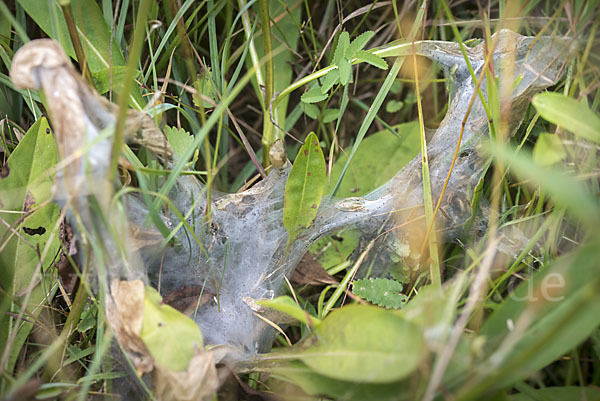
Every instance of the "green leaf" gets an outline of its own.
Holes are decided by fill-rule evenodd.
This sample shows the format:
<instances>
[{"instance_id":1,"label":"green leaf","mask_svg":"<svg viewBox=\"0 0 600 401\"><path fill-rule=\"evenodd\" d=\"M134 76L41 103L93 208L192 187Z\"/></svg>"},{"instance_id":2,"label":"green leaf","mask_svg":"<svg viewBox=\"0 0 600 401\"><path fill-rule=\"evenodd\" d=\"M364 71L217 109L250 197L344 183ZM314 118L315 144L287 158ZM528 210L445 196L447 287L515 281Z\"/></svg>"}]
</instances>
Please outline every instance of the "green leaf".
<instances>
[{"instance_id":1,"label":"green leaf","mask_svg":"<svg viewBox=\"0 0 600 401\"><path fill-rule=\"evenodd\" d=\"M337 64L339 69L340 81L341 85L345 85L350 81L351 75L351 66L350 62L346 59L342 57Z\"/></svg>"},{"instance_id":2,"label":"green leaf","mask_svg":"<svg viewBox=\"0 0 600 401\"><path fill-rule=\"evenodd\" d=\"M287 180L285 189L284 200L283 223L288 233L288 244L294 239L301 228L309 227L312 223L319 207L326 182L325 160L316 134L312 131L307 137L304 144L300 149L297 155Z\"/></svg>"},{"instance_id":3,"label":"green leaf","mask_svg":"<svg viewBox=\"0 0 600 401\"><path fill-rule=\"evenodd\" d=\"M410 383L406 381L382 384L376 384L347 381L333 379L317 373L300 361L292 361L285 365L276 367L271 374L273 378L293 383L298 386L309 395L314 396L320 396L325 395L337 400L352 401L363 401L367 400L388 401L407 401L414 400L414 392L411 388Z\"/></svg>"},{"instance_id":4,"label":"green leaf","mask_svg":"<svg viewBox=\"0 0 600 401\"><path fill-rule=\"evenodd\" d=\"M564 159L567 155L562 143L560 139L557 135L548 133L541 133L538 138L535 145L532 156L534 161L538 164L544 166L550 166Z\"/></svg>"},{"instance_id":5,"label":"green leaf","mask_svg":"<svg viewBox=\"0 0 600 401\"><path fill-rule=\"evenodd\" d=\"M353 293L370 302L386 308L397 309L403 307L407 301L407 296L400 293L403 289L402 284L394 280L379 278L371 278L367 279L354 280L353 284Z\"/></svg>"},{"instance_id":6,"label":"green leaf","mask_svg":"<svg viewBox=\"0 0 600 401\"><path fill-rule=\"evenodd\" d=\"M490 387L503 388L515 382L522 380L556 360L585 340L600 323L600 279L597 266L599 243L597 238L575 252L561 257L519 285L491 315L480 330L480 335L487 339L485 349L496 368L497 376L491 375L486 378ZM511 321L515 324L525 318L528 324L509 347L503 350L500 345L512 334L507 322Z\"/></svg>"},{"instance_id":7,"label":"green leaf","mask_svg":"<svg viewBox=\"0 0 600 401\"><path fill-rule=\"evenodd\" d=\"M255 301L259 305L264 306L286 314L299 321L311 327L319 326L320 320L312 316L306 311L299 307L291 297L287 296L280 296L270 300L264 299Z\"/></svg>"},{"instance_id":8,"label":"green leaf","mask_svg":"<svg viewBox=\"0 0 600 401\"><path fill-rule=\"evenodd\" d=\"M383 103L392 85L396 79L398 73L404 61L404 58L397 58L378 92L362 122L357 134L354 144L348 156L347 162L344 165L331 192L332 197L336 195L350 165L350 163L360 145ZM419 15L421 15L422 11L419 11ZM421 17L420 16L418 20L419 22Z\"/></svg>"},{"instance_id":9,"label":"green leaf","mask_svg":"<svg viewBox=\"0 0 600 401\"><path fill-rule=\"evenodd\" d=\"M571 401L592 400L596 400L600 399L600 391L596 388L590 387L563 386L565 387L549 387L536 389L532 389L527 393L514 394L509 396L509 401L537 401L541 400L546 401Z\"/></svg>"},{"instance_id":10,"label":"green leaf","mask_svg":"<svg viewBox=\"0 0 600 401\"><path fill-rule=\"evenodd\" d=\"M573 175L565 171L541 166L533 162L532 157L523 150L517 153L516 151L508 147L498 146L494 147L490 146L489 149L493 156L501 160L506 164L510 164L511 172L523 179L531 180L538 184L541 188L552 196L555 203L567 207L571 214L584 223L595 227L600 220L600 215L595 197L584 185L581 181L575 179Z\"/></svg>"},{"instance_id":11,"label":"green leaf","mask_svg":"<svg viewBox=\"0 0 600 401\"><path fill-rule=\"evenodd\" d=\"M362 33L362 34L355 38L349 46L346 52L346 58L351 59L355 56L357 52L363 49L368 41L376 34L372 31L366 31Z\"/></svg>"},{"instance_id":12,"label":"green leaf","mask_svg":"<svg viewBox=\"0 0 600 401\"><path fill-rule=\"evenodd\" d=\"M200 350L203 346L203 338L199 327L192 319L166 304L162 304L162 298L156 290L150 287L145 287L143 321L142 329L140 336L152 356L158 365L172 371L183 371L187 369L190 360L194 357L196 350Z\"/></svg>"},{"instance_id":13,"label":"green leaf","mask_svg":"<svg viewBox=\"0 0 600 401\"><path fill-rule=\"evenodd\" d=\"M395 100L391 100L386 103L386 104L385 108L387 113L395 113L401 110L404 105L405 104L401 101Z\"/></svg>"},{"instance_id":14,"label":"green leaf","mask_svg":"<svg viewBox=\"0 0 600 401\"><path fill-rule=\"evenodd\" d=\"M363 196L387 182L405 165L419 153L419 127L417 121L398 125L394 127L399 137L386 130L378 132L364 139L354 156L352 160L351 166L340 185L337 195L341 197L358 196ZM334 163L326 192L331 192L347 161L347 156L345 152ZM386 160L386 163L381 163L381 160Z\"/></svg>"},{"instance_id":15,"label":"green leaf","mask_svg":"<svg viewBox=\"0 0 600 401\"><path fill-rule=\"evenodd\" d=\"M350 44L349 41L349 36L348 32L344 31L339 36L337 45L333 57L332 64L336 64L339 65L340 60L346 58L346 52Z\"/></svg>"},{"instance_id":16,"label":"green leaf","mask_svg":"<svg viewBox=\"0 0 600 401\"><path fill-rule=\"evenodd\" d=\"M46 118L40 118L27 132L0 170L0 216L3 220L0 226L0 246L5 247L0 252L0 283L2 283L2 296L0 296L0 349L4 350L9 333L19 326L19 330L11 346L9 359L3 368L8 372L12 372L16 359L36 317L47 299L51 299L54 290L48 290L49 281L53 275L54 260L60 249L59 234L54 232L60 211L56 204L50 203L43 207L37 207L52 198L52 169L56 163L57 155L54 139ZM26 294L34 276L39 277L37 267L39 261L38 250L43 257L41 261L41 269L44 274L40 280L35 281L27 304L23 305ZM17 325L13 317L23 311L27 319ZM25 211L31 213L20 222ZM16 229L14 236L7 226Z\"/></svg>"},{"instance_id":17,"label":"green leaf","mask_svg":"<svg viewBox=\"0 0 600 401\"><path fill-rule=\"evenodd\" d=\"M125 75L126 67L124 66L115 66L115 67L103 69L92 74L94 85L99 94L104 94L111 90L117 93L121 92L123 85L123 80ZM136 75L136 76L140 75L139 70Z\"/></svg>"},{"instance_id":18,"label":"green leaf","mask_svg":"<svg viewBox=\"0 0 600 401\"><path fill-rule=\"evenodd\" d=\"M600 116L592 111L583 103L581 103L570 97L556 93L542 93L535 96L532 101L534 106L543 118L550 122L570 131L576 135L596 143L600 143Z\"/></svg>"},{"instance_id":19,"label":"green leaf","mask_svg":"<svg viewBox=\"0 0 600 401\"><path fill-rule=\"evenodd\" d=\"M355 381L363 383L390 383L404 378L415 370L427 353L422 333L418 326L391 312L374 306L353 304L348 305L329 314L315 330L313 336L306 342L311 345L298 353L297 357L314 371L327 377L340 380Z\"/></svg>"},{"instance_id":20,"label":"green leaf","mask_svg":"<svg viewBox=\"0 0 600 401\"><path fill-rule=\"evenodd\" d=\"M211 103L204 99L201 95L216 102L217 97L213 88L213 83L211 82L212 72L210 70L207 74L204 70L194 82L193 86L196 91L193 95L193 101L195 106L199 108L211 109L215 107L213 102Z\"/></svg>"},{"instance_id":21,"label":"green leaf","mask_svg":"<svg viewBox=\"0 0 600 401\"><path fill-rule=\"evenodd\" d=\"M317 119L319 117L320 109L316 105L308 103L301 103L300 106L303 112L309 117L313 119Z\"/></svg>"},{"instance_id":22,"label":"green leaf","mask_svg":"<svg viewBox=\"0 0 600 401\"><path fill-rule=\"evenodd\" d=\"M301 96L301 101L305 103L316 103L321 101L327 99L327 94L323 94L321 88L317 85L314 86L314 87L310 89Z\"/></svg>"},{"instance_id":23,"label":"green leaf","mask_svg":"<svg viewBox=\"0 0 600 401\"><path fill-rule=\"evenodd\" d=\"M182 128L178 130L176 127L166 127L165 132L168 141L172 147L174 151L176 160L183 158L187 149L193 145L194 137ZM199 154L199 150L197 148L193 157L189 164L192 166L196 163Z\"/></svg>"},{"instance_id":24,"label":"green leaf","mask_svg":"<svg viewBox=\"0 0 600 401\"><path fill-rule=\"evenodd\" d=\"M388 69L388 65L386 61L382 58L372 53L365 51L361 51L356 52L355 58L360 61L365 62L374 66L381 69L386 70Z\"/></svg>"},{"instance_id":25,"label":"green leaf","mask_svg":"<svg viewBox=\"0 0 600 401\"><path fill-rule=\"evenodd\" d=\"M334 121L338 118L339 114L339 109L337 108L329 108L324 111L323 116L323 123L328 123Z\"/></svg>"},{"instance_id":26,"label":"green leaf","mask_svg":"<svg viewBox=\"0 0 600 401\"><path fill-rule=\"evenodd\" d=\"M333 236L324 237L320 239L311 247L310 251L322 267L327 270L348 260L358 245L360 235L358 231L350 229L345 229L345 230Z\"/></svg>"},{"instance_id":27,"label":"green leaf","mask_svg":"<svg viewBox=\"0 0 600 401\"><path fill-rule=\"evenodd\" d=\"M333 69L326 74L322 81L322 84L321 91L323 94L327 94L332 87L339 81L340 74L339 69Z\"/></svg>"}]
</instances>

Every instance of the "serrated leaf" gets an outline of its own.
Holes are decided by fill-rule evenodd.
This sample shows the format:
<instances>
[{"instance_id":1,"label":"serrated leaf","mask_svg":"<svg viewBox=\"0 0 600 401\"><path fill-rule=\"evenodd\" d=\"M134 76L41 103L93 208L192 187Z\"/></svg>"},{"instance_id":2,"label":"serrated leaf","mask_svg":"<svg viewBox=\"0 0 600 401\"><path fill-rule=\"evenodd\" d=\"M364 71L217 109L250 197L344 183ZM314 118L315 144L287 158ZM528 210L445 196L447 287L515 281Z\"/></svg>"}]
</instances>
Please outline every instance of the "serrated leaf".
<instances>
[{"instance_id":1,"label":"serrated leaf","mask_svg":"<svg viewBox=\"0 0 600 401\"><path fill-rule=\"evenodd\" d=\"M340 110L337 108L329 108L331 109L326 109L323 114L323 123L328 123L334 121L338 118Z\"/></svg>"},{"instance_id":2,"label":"serrated leaf","mask_svg":"<svg viewBox=\"0 0 600 401\"><path fill-rule=\"evenodd\" d=\"M583 103L581 103L570 97L556 93L542 93L535 96L532 101L534 106L544 119L565 129L572 132L576 135L596 143L600 143L600 117L592 111Z\"/></svg>"},{"instance_id":3,"label":"serrated leaf","mask_svg":"<svg viewBox=\"0 0 600 401\"><path fill-rule=\"evenodd\" d=\"M334 379L367 383L388 383L400 380L415 370L427 353L423 333L419 327L394 312L368 305L352 304L336 310L328 315L314 331L312 339L300 344L301 351L294 355L314 371L320 374Z\"/></svg>"},{"instance_id":4,"label":"serrated leaf","mask_svg":"<svg viewBox=\"0 0 600 401\"><path fill-rule=\"evenodd\" d=\"M288 296L280 296L270 300L266 299L257 300L256 304L267 307L286 314L299 321L311 327L319 326L320 320L312 316L306 311L299 307L292 298Z\"/></svg>"},{"instance_id":5,"label":"serrated leaf","mask_svg":"<svg viewBox=\"0 0 600 401\"><path fill-rule=\"evenodd\" d=\"M345 31L340 34L336 48L334 52L334 56L332 62L334 64L339 64L339 61L346 58L346 52L350 44L348 32Z\"/></svg>"},{"instance_id":6,"label":"serrated leaf","mask_svg":"<svg viewBox=\"0 0 600 401\"><path fill-rule=\"evenodd\" d=\"M558 162L566 157L566 152L559 137L557 135L548 133L543 133L539 135L534 148L532 157L535 162L543 166L548 166Z\"/></svg>"},{"instance_id":7,"label":"serrated leaf","mask_svg":"<svg viewBox=\"0 0 600 401\"><path fill-rule=\"evenodd\" d=\"M162 303L162 296L153 288L145 286L144 301L143 322L140 336L152 356L158 365L172 371L182 371L187 369L190 360L194 357L195 353L203 347L203 338L199 327L192 319L168 305Z\"/></svg>"},{"instance_id":8,"label":"serrated leaf","mask_svg":"<svg viewBox=\"0 0 600 401\"><path fill-rule=\"evenodd\" d=\"M327 73L323 79L322 84L321 91L323 94L327 94L332 87L339 81L340 74L338 69L333 69Z\"/></svg>"},{"instance_id":9,"label":"serrated leaf","mask_svg":"<svg viewBox=\"0 0 600 401\"><path fill-rule=\"evenodd\" d=\"M362 34L355 38L349 46L346 52L346 56L349 60L355 57L356 53L364 48L367 42L376 34L372 31L366 31L362 33Z\"/></svg>"},{"instance_id":10,"label":"serrated leaf","mask_svg":"<svg viewBox=\"0 0 600 401\"><path fill-rule=\"evenodd\" d=\"M360 50L356 52L355 58L356 58L360 61L362 61L384 70L388 70L388 64L384 59L379 56L369 52Z\"/></svg>"},{"instance_id":11,"label":"serrated leaf","mask_svg":"<svg viewBox=\"0 0 600 401\"><path fill-rule=\"evenodd\" d=\"M344 58L340 59L337 65L339 70L340 80L341 85L345 85L349 82L351 74L351 65L350 63L347 59Z\"/></svg>"},{"instance_id":12,"label":"serrated leaf","mask_svg":"<svg viewBox=\"0 0 600 401\"><path fill-rule=\"evenodd\" d=\"M175 127L166 127L165 134L169 143L172 147L174 151L175 159L178 160L184 156L186 151L193 145L194 137L189 133L183 129L178 129ZM193 166L196 162L198 158L199 152L197 148L190 163L189 164Z\"/></svg>"},{"instance_id":13,"label":"serrated leaf","mask_svg":"<svg viewBox=\"0 0 600 401\"><path fill-rule=\"evenodd\" d=\"M309 117L313 119L317 119L321 110L318 107L313 104L307 103L301 103L301 108L304 113Z\"/></svg>"},{"instance_id":14,"label":"serrated leaf","mask_svg":"<svg viewBox=\"0 0 600 401\"><path fill-rule=\"evenodd\" d=\"M370 302L386 308L397 309L403 307L407 300L407 296L400 293L403 289L402 284L394 280L378 278L371 278L367 279L354 280L353 284L353 293Z\"/></svg>"},{"instance_id":15,"label":"serrated leaf","mask_svg":"<svg viewBox=\"0 0 600 401\"><path fill-rule=\"evenodd\" d=\"M305 103L316 103L321 101L327 99L327 94L323 94L321 88L317 85L314 86L314 87L310 89L301 96L301 101Z\"/></svg>"},{"instance_id":16,"label":"serrated leaf","mask_svg":"<svg viewBox=\"0 0 600 401\"><path fill-rule=\"evenodd\" d=\"M299 150L287 180L285 189L284 200L283 223L288 233L288 244L294 239L301 228L309 227L312 223L318 210L326 183L325 160L316 134L312 131L306 139L304 144Z\"/></svg>"}]
</instances>

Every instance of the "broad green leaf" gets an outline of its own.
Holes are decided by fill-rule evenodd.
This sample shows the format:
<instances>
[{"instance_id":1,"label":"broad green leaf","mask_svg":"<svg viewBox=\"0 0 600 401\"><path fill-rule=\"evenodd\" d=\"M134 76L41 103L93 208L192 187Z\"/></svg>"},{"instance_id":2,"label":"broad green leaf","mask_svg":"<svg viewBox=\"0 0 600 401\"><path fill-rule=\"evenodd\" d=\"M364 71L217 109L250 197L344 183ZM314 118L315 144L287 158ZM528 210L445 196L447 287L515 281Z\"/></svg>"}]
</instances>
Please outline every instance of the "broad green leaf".
<instances>
[{"instance_id":1,"label":"broad green leaf","mask_svg":"<svg viewBox=\"0 0 600 401\"><path fill-rule=\"evenodd\" d=\"M194 140L193 136L183 129L184 128L178 130L176 127L167 127L165 130L165 134L169 143L172 147L174 151L176 160L180 159L184 156L187 149L192 146ZM192 159L189 164L192 166L196 163L199 154L199 150L197 148Z\"/></svg>"},{"instance_id":2,"label":"broad green leaf","mask_svg":"<svg viewBox=\"0 0 600 401\"><path fill-rule=\"evenodd\" d=\"M302 362L297 361L293 361L285 365L278 366L273 370L272 377L279 380L292 383L296 385L309 395L316 396L320 396L325 395L336 400L355 401L375 400L380 401L405 401L414 400L414 392L407 381L391 383L381 384L364 383L355 381L336 380L317 373L312 370Z\"/></svg>"},{"instance_id":3,"label":"broad green leaf","mask_svg":"<svg viewBox=\"0 0 600 401\"><path fill-rule=\"evenodd\" d=\"M346 58L346 52L350 44L349 41L349 33L345 31L340 34L338 38L338 42L333 57L332 64L339 64L340 60Z\"/></svg>"},{"instance_id":4,"label":"broad green leaf","mask_svg":"<svg viewBox=\"0 0 600 401\"><path fill-rule=\"evenodd\" d=\"M365 62L374 66L381 69L386 70L388 69L388 65L386 61L382 58L372 53L365 51L361 51L356 52L355 58L361 61Z\"/></svg>"},{"instance_id":5,"label":"broad green leaf","mask_svg":"<svg viewBox=\"0 0 600 401\"><path fill-rule=\"evenodd\" d=\"M399 138L385 129L364 139L354 157L350 168L344 178L338 192L339 197L362 196L381 186L391 178L419 152L419 146L418 123L412 122L393 127L401 138ZM355 249L358 242L359 234L351 230L346 230L337 236L343 240L340 240L330 237L322 238L311 247L311 253L318 256L317 260L323 268L328 269L345 262ZM326 189L327 193L331 192L347 160L345 153L334 163L329 181ZM380 163L383 158L387 163Z\"/></svg>"},{"instance_id":6,"label":"broad green leaf","mask_svg":"<svg viewBox=\"0 0 600 401\"><path fill-rule=\"evenodd\" d=\"M482 379L487 381L496 388L501 388L523 379L556 360L585 340L600 323L600 281L597 264L598 256L598 241L594 240L576 252L563 256L519 285L491 315L479 333L487 339L485 349L497 368ZM528 322L527 327L509 347L503 350L502 345L511 331L506 322L511 321L516 325L522 317Z\"/></svg>"},{"instance_id":7,"label":"broad green leaf","mask_svg":"<svg viewBox=\"0 0 600 401\"><path fill-rule=\"evenodd\" d=\"M541 400L548 401L563 401L600 400L600 389L593 387L587 387L565 386L563 387L550 387L535 389L531 389L531 392L510 395L508 399L510 401L537 401Z\"/></svg>"},{"instance_id":8,"label":"broad green leaf","mask_svg":"<svg viewBox=\"0 0 600 401\"><path fill-rule=\"evenodd\" d=\"M407 296L401 293L403 289L402 284L394 280L381 278L370 278L366 279L361 279L353 281L353 288L351 292L372 303L386 308L397 309L403 307L407 301Z\"/></svg>"},{"instance_id":9,"label":"broad green leaf","mask_svg":"<svg viewBox=\"0 0 600 401\"><path fill-rule=\"evenodd\" d=\"M162 304L162 298L156 290L145 286L143 320L142 330L140 336L152 356L158 365L172 371L183 371L187 369L190 360L194 357L196 351L203 348L203 338L199 327L192 319L166 304Z\"/></svg>"},{"instance_id":10,"label":"broad green leaf","mask_svg":"<svg viewBox=\"0 0 600 401\"><path fill-rule=\"evenodd\" d=\"M99 94L103 94L111 90L118 93L122 90L123 84L123 80L125 75L126 67L124 66L115 66L115 67L103 69L92 74L92 77L94 81L94 85ZM137 74L139 76L139 70Z\"/></svg>"},{"instance_id":11,"label":"broad green leaf","mask_svg":"<svg viewBox=\"0 0 600 401\"><path fill-rule=\"evenodd\" d=\"M303 103L303 101L300 105L300 106L303 112L309 117L313 119L317 119L319 117L320 109L316 105L308 103Z\"/></svg>"},{"instance_id":12,"label":"broad green leaf","mask_svg":"<svg viewBox=\"0 0 600 401\"><path fill-rule=\"evenodd\" d=\"M328 123L334 121L338 118L340 110L337 108L329 108L324 111L323 116L323 123Z\"/></svg>"},{"instance_id":13,"label":"broad green leaf","mask_svg":"<svg viewBox=\"0 0 600 401\"><path fill-rule=\"evenodd\" d=\"M387 182L407 163L419 153L419 127L417 122L404 123L394 127L400 137L400 139L387 130L380 131L364 139L354 156L350 167L341 184L337 194L338 197L363 196ZM334 163L326 192L331 192L348 158L344 153ZM381 160L386 160L386 163L381 163Z\"/></svg>"},{"instance_id":14,"label":"broad green leaf","mask_svg":"<svg viewBox=\"0 0 600 401\"><path fill-rule=\"evenodd\" d=\"M288 233L288 244L295 238L299 230L310 226L315 218L322 197L326 182L325 160L317 136L313 132L308 135L303 146L299 150L287 180L285 189L284 200L283 223Z\"/></svg>"},{"instance_id":15,"label":"broad green leaf","mask_svg":"<svg viewBox=\"0 0 600 401\"><path fill-rule=\"evenodd\" d=\"M350 62L346 59L342 57L337 64L339 69L340 81L341 85L345 85L350 81L351 75L351 66Z\"/></svg>"},{"instance_id":16,"label":"broad green leaf","mask_svg":"<svg viewBox=\"0 0 600 401\"><path fill-rule=\"evenodd\" d=\"M534 161L541 166L550 166L562 160L566 157L566 152L560 139L557 135L548 133L541 133L538 138L535 145L532 156Z\"/></svg>"},{"instance_id":17,"label":"broad green leaf","mask_svg":"<svg viewBox=\"0 0 600 401\"><path fill-rule=\"evenodd\" d=\"M193 99L194 105L199 108L202 107L206 109L212 109L217 101L217 97L214 90L214 85L212 81L211 82L212 73L209 68L209 72L207 73L203 71L200 75L194 82L193 86L196 91L193 95ZM203 96L215 102L211 103L204 99L203 100Z\"/></svg>"},{"instance_id":18,"label":"broad green leaf","mask_svg":"<svg viewBox=\"0 0 600 401\"><path fill-rule=\"evenodd\" d=\"M427 353L422 332L418 326L391 312L374 306L353 304L337 310L328 315L315 330L312 338L306 341L309 346L296 354L298 358L317 373L335 379L371 383L388 383L401 380L414 371Z\"/></svg>"},{"instance_id":19,"label":"broad green leaf","mask_svg":"<svg viewBox=\"0 0 600 401\"><path fill-rule=\"evenodd\" d=\"M326 74L322 81L322 85L321 90L323 94L327 94L332 87L339 81L340 74L339 69L333 69Z\"/></svg>"},{"instance_id":20,"label":"broad green leaf","mask_svg":"<svg viewBox=\"0 0 600 401\"><path fill-rule=\"evenodd\" d=\"M395 113L401 110L404 105L404 102L396 100L391 100L386 103L386 104L385 108L387 113Z\"/></svg>"},{"instance_id":21,"label":"broad green leaf","mask_svg":"<svg viewBox=\"0 0 600 401\"><path fill-rule=\"evenodd\" d=\"M570 131L576 135L596 143L600 143L600 116L592 111L583 103L581 103L570 97L557 93L542 93L535 96L532 101L534 106L543 118L550 122Z\"/></svg>"},{"instance_id":22,"label":"broad green leaf","mask_svg":"<svg viewBox=\"0 0 600 401\"><path fill-rule=\"evenodd\" d=\"M2 167L0 177L0 216L4 223L0 225L0 246L5 248L0 252L0 280L3 290L0 300L0 349L4 350L9 332L18 328L17 334L10 350L10 356L4 369L8 372L12 372L16 358L24 342L32 327L31 323L40 311L45 300L50 299L51 295L47 294L55 259L59 251L59 234L54 231L60 210L54 202L38 208L43 203L51 199L52 167L56 164L57 156L54 139L46 119L41 117L29 130L7 160L6 165ZM38 248L42 258L41 269L44 274L40 281L36 279L27 305L24 306L25 316L29 316L22 325L15 322L13 317L22 311L24 295L32 282L32 278L38 274L37 266L39 261ZM17 229L17 233L13 236L5 224ZM20 223L24 212L33 212Z\"/></svg>"},{"instance_id":23,"label":"broad green leaf","mask_svg":"<svg viewBox=\"0 0 600 401\"><path fill-rule=\"evenodd\" d=\"M334 236L328 236L320 239L311 247L310 251L322 267L327 270L340 264L346 262L355 250L358 244L360 236L358 231L350 229L346 229Z\"/></svg>"},{"instance_id":24,"label":"broad green leaf","mask_svg":"<svg viewBox=\"0 0 600 401\"><path fill-rule=\"evenodd\" d=\"M360 35L353 40L349 46L346 52L346 56L349 60L355 57L356 53L364 48L367 42L376 34L372 31L365 31Z\"/></svg>"},{"instance_id":25,"label":"broad green leaf","mask_svg":"<svg viewBox=\"0 0 600 401\"><path fill-rule=\"evenodd\" d=\"M591 342L597 359L600 359L600 327L597 327L592 333L590 337Z\"/></svg>"},{"instance_id":26,"label":"broad green leaf","mask_svg":"<svg viewBox=\"0 0 600 401\"><path fill-rule=\"evenodd\" d=\"M305 103L316 103L321 101L327 99L327 94L323 94L320 87L316 84L314 87L310 89L301 96L301 101Z\"/></svg>"},{"instance_id":27,"label":"broad green leaf","mask_svg":"<svg viewBox=\"0 0 600 401\"><path fill-rule=\"evenodd\" d=\"M583 222L595 226L600 220L600 214L595 196L587 189L581 181L576 180L573 175L565 171L541 166L533 162L532 157L526 151L522 150L518 153L512 149L505 147L494 147L490 146L489 149L493 156L501 160L508 165L510 165L511 172L522 178L533 181L539 185L545 191L551 195L554 202L568 208L572 215L578 218Z\"/></svg>"},{"instance_id":28,"label":"broad green leaf","mask_svg":"<svg viewBox=\"0 0 600 401\"><path fill-rule=\"evenodd\" d=\"M255 302L259 305L264 306L286 314L299 321L311 327L318 326L320 322L320 320L312 316L306 311L299 307L292 298L288 296L280 296L271 300L263 299Z\"/></svg>"}]
</instances>

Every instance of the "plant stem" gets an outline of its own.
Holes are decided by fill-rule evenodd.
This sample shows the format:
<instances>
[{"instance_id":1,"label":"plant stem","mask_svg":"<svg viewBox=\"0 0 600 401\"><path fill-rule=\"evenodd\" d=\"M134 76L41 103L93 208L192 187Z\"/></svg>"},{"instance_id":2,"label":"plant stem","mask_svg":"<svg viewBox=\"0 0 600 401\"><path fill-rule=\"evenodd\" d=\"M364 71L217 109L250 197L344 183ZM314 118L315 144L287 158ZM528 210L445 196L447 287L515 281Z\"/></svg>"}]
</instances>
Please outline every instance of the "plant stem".
<instances>
[{"instance_id":1,"label":"plant stem","mask_svg":"<svg viewBox=\"0 0 600 401\"><path fill-rule=\"evenodd\" d=\"M73 47L75 51L78 63L80 67L83 76L93 87L94 84L91 73L87 64L85 53L83 50L73 15L71 4L70 0L59 2L61 6L65 19Z\"/></svg>"},{"instance_id":2,"label":"plant stem","mask_svg":"<svg viewBox=\"0 0 600 401\"><path fill-rule=\"evenodd\" d=\"M274 71L270 25L269 6L269 0L258 0L260 18L263 37L265 64L265 72L263 112L264 112L263 121L262 148L263 146L263 164L266 168L270 164L269 155L269 150L271 145L275 140L275 128L270 118L270 106L274 91Z\"/></svg>"},{"instance_id":3,"label":"plant stem","mask_svg":"<svg viewBox=\"0 0 600 401\"><path fill-rule=\"evenodd\" d=\"M108 176L110 184L116 179L118 162L124 142L124 134L125 122L128 109L128 103L129 93L131 90L136 72L136 67L141 54L142 47L145 31L145 27L148 15L152 2L149 0L141 0L137 15L135 29L129 55L129 59L123 80L123 87L119 96L118 107L119 105L115 130Z\"/></svg>"}]
</instances>

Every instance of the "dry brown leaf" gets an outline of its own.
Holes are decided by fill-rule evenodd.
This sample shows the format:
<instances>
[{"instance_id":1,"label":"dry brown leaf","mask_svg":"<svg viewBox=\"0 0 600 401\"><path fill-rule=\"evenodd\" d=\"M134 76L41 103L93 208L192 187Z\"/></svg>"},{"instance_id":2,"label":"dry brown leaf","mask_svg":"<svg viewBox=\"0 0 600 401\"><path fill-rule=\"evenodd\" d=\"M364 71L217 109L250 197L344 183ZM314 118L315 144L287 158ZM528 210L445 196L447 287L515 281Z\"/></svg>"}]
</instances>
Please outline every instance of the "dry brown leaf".
<instances>
[{"instance_id":1,"label":"dry brown leaf","mask_svg":"<svg viewBox=\"0 0 600 401\"><path fill-rule=\"evenodd\" d=\"M111 293L112 297L107 297L106 306L106 310L107 320L115 332L121 345L128 352L139 376L152 371L154 364L153 359L150 354L140 336L143 322L144 302L144 285L141 280L125 281L114 280L111 284Z\"/></svg>"},{"instance_id":2,"label":"dry brown leaf","mask_svg":"<svg viewBox=\"0 0 600 401\"><path fill-rule=\"evenodd\" d=\"M128 245L130 250L133 251L148 247L160 245L164 239L160 232L155 229L138 226L131 222L129 222L128 226L129 230Z\"/></svg>"},{"instance_id":3,"label":"dry brown leaf","mask_svg":"<svg viewBox=\"0 0 600 401\"><path fill-rule=\"evenodd\" d=\"M325 270L322 267L313 257L308 251L301 260L297 268L294 270L290 279L293 283L303 285L327 285L331 284L335 285L340 283Z\"/></svg>"},{"instance_id":4,"label":"dry brown leaf","mask_svg":"<svg viewBox=\"0 0 600 401\"><path fill-rule=\"evenodd\" d=\"M186 371L178 372L166 370L157 365L153 373L154 387L154 393L158 400L163 401L198 401L210 399L218 388L219 383L214 354L210 351L200 351L192 358Z\"/></svg>"}]
</instances>

